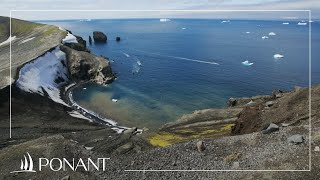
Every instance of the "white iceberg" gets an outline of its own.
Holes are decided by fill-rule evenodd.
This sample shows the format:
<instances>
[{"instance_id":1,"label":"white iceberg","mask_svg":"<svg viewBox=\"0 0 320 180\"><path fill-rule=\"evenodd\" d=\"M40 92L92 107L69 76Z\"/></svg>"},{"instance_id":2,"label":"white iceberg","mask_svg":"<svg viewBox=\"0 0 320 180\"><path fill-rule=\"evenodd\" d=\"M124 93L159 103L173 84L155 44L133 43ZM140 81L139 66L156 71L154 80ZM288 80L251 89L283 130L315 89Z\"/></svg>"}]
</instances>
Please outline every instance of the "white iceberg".
<instances>
[{"instance_id":1,"label":"white iceberg","mask_svg":"<svg viewBox=\"0 0 320 180\"><path fill-rule=\"evenodd\" d=\"M275 54L273 57L276 59L284 58L284 55L279 54Z\"/></svg>"},{"instance_id":2,"label":"white iceberg","mask_svg":"<svg viewBox=\"0 0 320 180\"><path fill-rule=\"evenodd\" d=\"M222 21L220 22L222 23L230 23L230 20L224 20Z\"/></svg>"},{"instance_id":3,"label":"white iceberg","mask_svg":"<svg viewBox=\"0 0 320 180\"><path fill-rule=\"evenodd\" d=\"M166 18L162 18L161 17L160 22L165 22L172 21L170 19Z\"/></svg>"},{"instance_id":4,"label":"white iceberg","mask_svg":"<svg viewBox=\"0 0 320 180\"><path fill-rule=\"evenodd\" d=\"M118 99L112 99L112 102L118 102Z\"/></svg>"},{"instance_id":5,"label":"white iceberg","mask_svg":"<svg viewBox=\"0 0 320 180\"><path fill-rule=\"evenodd\" d=\"M288 25L290 23L288 22L283 22L282 24L284 25Z\"/></svg>"},{"instance_id":6,"label":"white iceberg","mask_svg":"<svg viewBox=\"0 0 320 180\"><path fill-rule=\"evenodd\" d=\"M264 39L268 39L270 37L266 36L263 36L260 38Z\"/></svg>"},{"instance_id":7,"label":"white iceberg","mask_svg":"<svg viewBox=\"0 0 320 180\"><path fill-rule=\"evenodd\" d=\"M273 32L271 32L270 31L269 36L275 36L277 34Z\"/></svg>"},{"instance_id":8,"label":"white iceberg","mask_svg":"<svg viewBox=\"0 0 320 180\"><path fill-rule=\"evenodd\" d=\"M242 64L246 66L250 66L254 64L255 63L250 62L247 60L245 61L243 61Z\"/></svg>"},{"instance_id":9,"label":"white iceberg","mask_svg":"<svg viewBox=\"0 0 320 180\"><path fill-rule=\"evenodd\" d=\"M184 30L187 28L184 27L180 29Z\"/></svg>"},{"instance_id":10,"label":"white iceberg","mask_svg":"<svg viewBox=\"0 0 320 180\"><path fill-rule=\"evenodd\" d=\"M246 34L250 34L249 30L248 32L247 30Z\"/></svg>"},{"instance_id":11,"label":"white iceberg","mask_svg":"<svg viewBox=\"0 0 320 180\"><path fill-rule=\"evenodd\" d=\"M298 22L297 26L298 25L307 25L307 23L305 22Z\"/></svg>"}]
</instances>

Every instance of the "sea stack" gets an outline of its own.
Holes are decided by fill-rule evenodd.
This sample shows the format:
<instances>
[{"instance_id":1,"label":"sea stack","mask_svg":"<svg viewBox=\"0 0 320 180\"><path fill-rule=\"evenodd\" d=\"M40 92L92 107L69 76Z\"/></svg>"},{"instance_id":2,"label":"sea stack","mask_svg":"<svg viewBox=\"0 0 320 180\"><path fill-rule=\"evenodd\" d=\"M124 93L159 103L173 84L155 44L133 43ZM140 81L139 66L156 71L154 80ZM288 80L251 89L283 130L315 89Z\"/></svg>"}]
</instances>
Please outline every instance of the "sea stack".
<instances>
[{"instance_id":1,"label":"sea stack","mask_svg":"<svg viewBox=\"0 0 320 180\"><path fill-rule=\"evenodd\" d=\"M116 41L118 42L122 39L120 37L116 37Z\"/></svg>"},{"instance_id":2,"label":"sea stack","mask_svg":"<svg viewBox=\"0 0 320 180\"><path fill-rule=\"evenodd\" d=\"M89 44L92 45L92 39L90 35L89 36Z\"/></svg>"},{"instance_id":3,"label":"sea stack","mask_svg":"<svg viewBox=\"0 0 320 180\"><path fill-rule=\"evenodd\" d=\"M93 38L96 44L97 43L106 43L107 41L107 36L102 32L98 31L94 31L93 34Z\"/></svg>"}]
</instances>

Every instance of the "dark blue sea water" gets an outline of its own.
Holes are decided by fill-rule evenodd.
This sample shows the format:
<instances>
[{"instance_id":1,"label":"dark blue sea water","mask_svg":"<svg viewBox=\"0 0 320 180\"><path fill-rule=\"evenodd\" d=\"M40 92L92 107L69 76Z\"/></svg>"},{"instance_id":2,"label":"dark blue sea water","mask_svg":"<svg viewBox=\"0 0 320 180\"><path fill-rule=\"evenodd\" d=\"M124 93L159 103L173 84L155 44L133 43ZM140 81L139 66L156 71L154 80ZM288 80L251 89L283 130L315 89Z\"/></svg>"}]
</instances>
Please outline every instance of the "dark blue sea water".
<instances>
[{"instance_id":1,"label":"dark blue sea water","mask_svg":"<svg viewBox=\"0 0 320 180\"><path fill-rule=\"evenodd\" d=\"M291 21L289 25L283 25L281 21L264 21L234 20L229 23L221 23L221 20L196 19L173 19L168 22L161 22L157 19L125 19L119 20L65 21L56 21L46 22L71 30L74 34L82 36L87 41L89 49L95 54L109 57L112 63L112 68L119 78L109 86L86 85L86 89L79 88L74 93L74 98L83 106L102 115L117 121L122 125L155 128L167 122L174 121L182 115L200 109L225 107L227 99L231 97L244 97L267 94L271 94L273 89L280 89L289 90L296 86L308 86L309 80L309 26L298 26L296 22ZM312 84L320 84L320 52L320 24L315 21L312 25ZM108 35L108 44L94 44L90 46L88 42L88 37L94 31L101 31ZM274 59L274 54L283 54L284 58ZM254 64L250 66L246 66L241 63L246 60ZM120 42L115 41L116 36L122 37ZM276 36L269 36L270 32L274 32ZM268 36L270 39L262 39L262 36ZM119 102L111 102L114 97Z\"/></svg>"}]
</instances>

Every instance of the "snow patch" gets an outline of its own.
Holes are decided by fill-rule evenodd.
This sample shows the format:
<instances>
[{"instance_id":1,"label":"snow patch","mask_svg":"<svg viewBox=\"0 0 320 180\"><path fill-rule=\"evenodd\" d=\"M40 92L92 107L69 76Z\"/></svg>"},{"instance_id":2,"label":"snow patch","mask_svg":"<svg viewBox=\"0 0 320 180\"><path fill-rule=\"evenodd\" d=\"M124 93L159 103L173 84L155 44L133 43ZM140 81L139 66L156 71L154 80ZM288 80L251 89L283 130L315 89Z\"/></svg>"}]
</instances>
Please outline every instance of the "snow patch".
<instances>
[{"instance_id":1,"label":"snow patch","mask_svg":"<svg viewBox=\"0 0 320 180\"><path fill-rule=\"evenodd\" d=\"M65 43L78 43L78 42L75 36L68 32L67 36L62 40L64 44Z\"/></svg>"},{"instance_id":2,"label":"snow patch","mask_svg":"<svg viewBox=\"0 0 320 180\"><path fill-rule=\"evenodd\" d=\"M18 45L25 43L34 39L36 37L30 37L32 38L28 38L20 42Z\"/></svg>"},{"instance_id":3,"label":"snow patch","mask_svg":"<svg viewBox=\"0 0 320 180\"><path fill-rule=\"evenodd\" d=\"M290 23L288 22L283 22L282 24L284 25L288 25Z\"/></svg>"},{"instance_id":4,"label":"snow patch","mask_svg":"<svg viewBox=\"0 0 320 180\"><path fill-rule=\"evenodd\" d=\"M49 98L58 103L68 106L61 98L60 93L60 87L68 82L67 72L67 68L64 66L62 62L66 63L66 56L64 52L62 52L57 46L53 51L49 52L42 56L29 63L25 64L21 69L19 73L19 77L16 83L17 87L27 92L39 94L43 96L46 94L50 97Z\"/></svg>"},{"instance_id":5,"label":"snow patch","mask_svg":"<svg viewBox=\"0 0 320 180\"><path fill-rule=\"evenodd\" d=\"M73 117L79 118L80 119L84 119L89 121L92 122L92 120L86 117L80 113L74 110L75 111L68 112L69 115Z\"/></svg>"},{"instance_id":6,"label":"snow patch","mask_svg":"<svg viewBox=\"0 0 320 180\"><path fill-rule=\"evenodd\" d=\"M0 46L5 45L10 43L11 40L11 42L14 41L16 38L16 36L11 37L11 35L7 40L1 43L0 42Z\"/></svg>"}]
</instances>

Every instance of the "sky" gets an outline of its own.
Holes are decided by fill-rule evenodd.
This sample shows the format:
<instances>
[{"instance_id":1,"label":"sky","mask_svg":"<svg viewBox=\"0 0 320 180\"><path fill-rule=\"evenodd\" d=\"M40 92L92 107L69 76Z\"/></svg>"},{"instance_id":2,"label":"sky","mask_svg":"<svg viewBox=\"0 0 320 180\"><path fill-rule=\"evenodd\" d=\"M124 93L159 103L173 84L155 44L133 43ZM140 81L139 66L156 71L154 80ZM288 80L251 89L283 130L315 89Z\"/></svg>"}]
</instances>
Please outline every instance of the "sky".
<instances>
[{"instance_id":1,"label":"sky","mask_svg":"<svg viewBox=\"0 0 320 180\"><path fill-rule=\"evenodd\" d=\"M311 10L313 20L320 20L320 0L159 0L155 1L151 0L68 0L0 0L0 16L10 16L10 10L20 10L18 11L12 11L12 17L28 20L45 20L68 19L92 19L115 18L204 18L227 19L298 19L308 19L308 12L261 12L264 10ZM232 11L224 12L220 10L259 10L259 12L236 12ZM93 10L135 10L135 11L97 11ZM32 11L34 10L64 10L62 11ZM168 10L166 11L141 11L139 10ZM94 11L78 11L76 10L92 10ZM200 13L193 10L202 10ZM208 10L216 10L214 11L206 11ZM177 10L184 10L182 11L175 11Z\"/></svg>"}]
</instances>

